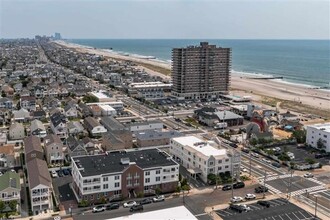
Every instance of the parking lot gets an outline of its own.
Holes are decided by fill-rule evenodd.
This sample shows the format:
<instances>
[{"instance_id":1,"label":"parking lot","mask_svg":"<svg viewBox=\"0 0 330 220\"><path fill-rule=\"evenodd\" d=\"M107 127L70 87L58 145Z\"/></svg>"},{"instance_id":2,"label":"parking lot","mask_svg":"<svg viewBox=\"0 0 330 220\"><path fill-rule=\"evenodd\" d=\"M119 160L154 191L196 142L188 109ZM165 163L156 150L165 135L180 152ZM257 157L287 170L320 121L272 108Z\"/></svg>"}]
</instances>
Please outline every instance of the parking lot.
<instances>
[{"instance_id":1,"label":"parking lot","mask_svg":"<svg viewBox=\"0 0 330 220\"><path fill-rule=\"evenodd\" d=\"M292 160L296 163L306 163L305 159L309 158L317 162L319 162L323 165L329 164L329 157L318 158L314 158L317 153L315 153L316 150L312 148L308 147L297 147L297 145L284 145L282 146L278 146L280 147L282 152L283 152L285 148L288 151L293 153L296 159Z\"/></svg>"},{"instance_id":2,"label":"parking lot","mask_svg":"<svg viewBox=\"0 0 330 220\"><path fill-rule=\"evenodd\" d=\"M306 211L291 203L284 199L276 199L274 200L269 200L270 204L271 204L269 208L264 207L256 203L249 204L247 205L252 209L248 212L244 212L240 213L233 210L228 209L218 210L215 211L219 216L225 220L242 220L240 219L249 220L259 220L263 219L282 220L294 220L313 219L314 216L310 213Z\"/></svg>"}]
</instances>

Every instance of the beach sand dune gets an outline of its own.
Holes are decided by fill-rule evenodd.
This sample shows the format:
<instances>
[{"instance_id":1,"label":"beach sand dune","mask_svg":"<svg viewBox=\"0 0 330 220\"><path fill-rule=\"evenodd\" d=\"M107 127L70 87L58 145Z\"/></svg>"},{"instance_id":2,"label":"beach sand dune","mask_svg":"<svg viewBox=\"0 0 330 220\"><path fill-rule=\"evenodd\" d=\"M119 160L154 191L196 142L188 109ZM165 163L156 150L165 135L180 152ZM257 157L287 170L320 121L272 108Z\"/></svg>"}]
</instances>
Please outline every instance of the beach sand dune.
<instances>
[{"instance_id":1,"label":"beach sand dune","mask_svg":"<svg viewBox=\"0 0 330 220\"><path fill-rule=\"evenodd\" d=\"M330 112L330 91L322 90L296 84L291 84L276 80L262 79L251 79L241 74L233 72L231 79L231 86L232 90L242 90L248 93L258 94L260 96L266 96L291 101L310 106L317 109L328 111ZM57 44L74 49L80 52L101 55L110 58L135 62L142 64L146 64L170 70L171 68L170 64L155 60L156 59L145 59L137 57L118 54L114 52L82 46L80 45L68 43L64 41L56 41ZM160 76L169 81L170 77L144 67L138 65L138 68L145 69L148 73Z\"/></svg>"}]
</instances>

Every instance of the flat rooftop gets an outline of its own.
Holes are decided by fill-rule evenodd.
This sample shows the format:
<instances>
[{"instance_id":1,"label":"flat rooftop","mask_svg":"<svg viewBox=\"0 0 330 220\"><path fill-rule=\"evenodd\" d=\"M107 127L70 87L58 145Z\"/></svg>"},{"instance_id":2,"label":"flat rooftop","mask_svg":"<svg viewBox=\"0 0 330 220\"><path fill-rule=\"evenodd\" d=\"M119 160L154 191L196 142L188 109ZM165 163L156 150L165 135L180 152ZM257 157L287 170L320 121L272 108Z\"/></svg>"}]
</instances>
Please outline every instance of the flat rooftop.
<instances>
[{"instance_id":1,"label":"flat rooftop","mask_svg":"<svg viewBox=\"0 0 330 220\"><path fill-rule=\"evenodd\" d=\"M91 92L92 95L100 99L110 98L110 97L101 92Z\"/></svg>"},{"instance_id":2,"label":"flat rooftop","mask_svg":"<svg viewBox=\"0 0 330 220\"><path fill-rule=\"evenodd\" d=\"M322 123L324 124L319 124L309 125L306 127L311 127L316 129L325 131L326 132L330 132L330 123Z\"/></svg>"},{"instance_id":3,"label":"flat rooftop","mask_svg":"<svg viewBox=\"0 0 330 220\"><path fill-rule=\"evenodd\" d=\"M112 218L112 219L117 220L122 220L126 219L135 220L152 220L156 219L161 220L171 220L182 219L197 220L197 218L184 206L179 206L177 207L176 207L147 212L138 213L126 216L124 216L116 218Z\"/></svg>"},{"instance_id":4,"label":"flat rooftop","mask_svg":"<svg viewBox=\"0 0 330 220\"><path fill-rule=\"evenodd\" d=\"M133 83L129 84L129 87L134 88L146 88L161 87L171 87L172 85L173 84L169 84L160 82L143 82L139 83Z\"/></svg>"},{"instance_id":5,"label":"flat rooftop","mask_svg":"<svg viewBox=\"0 0 330 220\"><path fill-rule=\"evenodd\" d=\"M107 111L115 111L115 109L109 105L98 105L102 110Z\"/></svg>"},{"instance_id":6,"label":"flat rooftop","mask_svg":"<svg viewBox=\"0 0 330 220\"><path fill-rule=\"evenodd\" d=\"M134 163L142 169L154 168L166 166L178 165L174 160L170 159L169 155L159 149L153 148L154 149L136 150L110 151L105 154L101 155L94 155L74 157L73 160L77 167L85 169L81 173L82 177L92 176L110 173L116 173L124 171L124 170L131 165L129 163ZM125 159L126 162L130 162L123 164L122 159Z\"/></svg>"},{"instance_id":7,"label":"flat rooftop","mask_svg":"<svg viewBox=\"0 0 330 220\"><path fill-rule=\"evenodd\" d=\"M206 156L217 156L226 155L226 149L218 149L212 146L208 143L194 136L183 136L185 137L181 137L173 138L173 140L181 144L181 145L188 146Z\"/></svg>"}]
</instances>

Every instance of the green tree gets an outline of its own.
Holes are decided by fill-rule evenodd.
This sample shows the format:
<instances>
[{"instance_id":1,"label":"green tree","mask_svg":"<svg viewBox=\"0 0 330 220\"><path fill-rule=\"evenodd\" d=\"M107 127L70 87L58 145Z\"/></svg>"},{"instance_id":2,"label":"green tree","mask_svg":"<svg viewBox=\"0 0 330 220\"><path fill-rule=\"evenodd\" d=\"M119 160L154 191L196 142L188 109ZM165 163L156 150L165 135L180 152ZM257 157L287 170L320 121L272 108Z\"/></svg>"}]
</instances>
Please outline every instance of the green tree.
<instances>
[{"instance_id":1,"label":"green tree","mask_svg":"<svg viewBox=\"0 0 330 220\"><path fill-rule=\"evenodd\" d=\"M309 164L314 164L315 162L315 160L311 158L307 158L306 157L305 162Z\"/></svg>"},{"instance_id":2,"label":"green tree","mask_svg":"<svg viewBox=\"0 0 330 220\"><path fill-rule=\"evenodd\" d=\"M188 191L189 193L190 189L190 186L189 185L185 185L183 186L182 187L183 192L184 191Z\"/></svg>"},{"instance_id":3,"label":"green tree","mask_svg":"<svg viewBox=\"0 0 330 220\"><path fill-rule=\"evenodd\" d=\"M1 199L0 202L0 213L2 213L2 212L5 208L5 204Z\"/></svg>"},{"instance_id":4,"label":"green tree","mask_svg":"<svg viewBox=\"0 0 330 220\"><path fill-rule=\"evenodd\" d=\"M291 137L292 138L296 139L297 143L305 143L306 141L306 130L296 130L292 132Z\"/></svg>"},{"instance_id":5,"label":"green tree","mask_svg":"<svg viewBox=\"0 0 330 220\"><path fill-rule=\"evenodd\" d=\"M208 174L207 178L210 185L212 185L216 184L217 178L215 174L211 173L209 174Z\"/></svg>"},{"instance_id":6,"label":"green tree","mask_svg":"<svg viewBox=\"0 0 330 220\"><path fill-rule=\"evenodd\" d=\"M9 202L9 206L12 211L16 211L17 203L17 201L15 200L13 200Z\"/></svg>"},{"instance_id":7,"label":"green tree","mask_svg":"<svg viewBox=\"0 0 330 220\"><path fill-rule=\"evenodd\" d=\"M325 146L323 141L320 137L317 142L317 145L318 149L322 149L326 147Z\"/></svg>"},{"instance_id":8,"label":"green tree","mask_svg":"<svg viewBox=\"0 0 330 220\"><path fill-rule=\"evenodd\" d=\"M2 97L6 97L7 96L5 92L3 91L2 90L1 95Z\"/></svg>"},{"instance_id":9,"label":"green tree","mask_svg":"<svg viewBox=\"0 0 330 220\"><path fill-rule=\"evenodd\" d=\"M159 195L162 191L158 186L155 190L156 194Z\"/></svg>"},{"instance_id":10,"label":"green tree","mask_svg":"<svg viewBox=\"0 0 330 220\"><path fill-rule=\"evenodd\" d=\"M252 138L249 142L250 144L254 146L258 144L258 140L256 138Z\"/></svg>"},{"instance_id":11,"label":"green tree","mask_svg":"<svg viewBox=\"0 0 330 220\"><path fill-rule=\"evenodd\" d=\"M97 102L99 101L97 97L90 95L86 95L83 97L83 101L86 103L90 103Z\"/></svg>"}]
</instances>

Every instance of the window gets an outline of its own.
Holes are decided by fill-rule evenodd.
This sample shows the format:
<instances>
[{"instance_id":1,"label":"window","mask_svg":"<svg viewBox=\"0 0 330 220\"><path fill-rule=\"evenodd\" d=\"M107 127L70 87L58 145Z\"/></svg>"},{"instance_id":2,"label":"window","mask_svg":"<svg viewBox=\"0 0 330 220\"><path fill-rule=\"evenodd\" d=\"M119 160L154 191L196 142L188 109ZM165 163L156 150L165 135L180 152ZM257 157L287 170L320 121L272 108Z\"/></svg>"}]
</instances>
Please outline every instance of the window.
<instances>
[{"instance_id":1,"label":"window","mask_svg":"<svg viewBox=\"0 0 330 220\"><path fill-rule=\"evenodd\" d=\"M148 171L144 174L147 176L149 176L150 175L150 171Z\"/></svg>"},{"instance_id":2,"label":"window","mask_svg":"<svg viewBox=\"0 0 330 220\"><path fill-rule=\"evenodd\" d=\"M103 177L103 181L106 182L108 181L108 177Z\"/></svg>"},{"instance_id":3,"label":"window","mask_svg":"<svg viewBox=\"0 0 330 220\"><path fill-rule=\"evenodd\" d=\"M222 162L222 160L218 160L218 163L221 164Z\"/></svg>"},{"instance_id":4,"label":"window","mask_svg":"<svg viewBox=\"0 0 330 220\"><path fill-rule=\"evenodd\" d=\"M115 180L119 180L120 176L118 175L116 175L115 178Z\"/></svg>"},{"instance_id":5,"label":"window","mask_svg":"<svg viewBox=\"0 0 330 220\"><path fill-rule=\"evenodd\" d=\"M218 166L218 170L222 170L222 169L221 165L219 168Z\"/></svg>"},{"instance_id":6,"label":"window","mask_svg":"<svg viewBox=\"0 0 330 220\"><path fill-rule=\"evenodd\" d=\"M175 171L175 168L171 168L171 171Z\"/></svg>"},{"instance_id":7,"label":"window","mask_svg":"<svg viewBox=\"0 0 330 220\"><path fill-rule=\"evenodd\" d=\"M225 162L228 162L229 160L230 159L225 159Z\"/></svg>"},{"instance_id":8,"label":"window","mask_svg":"<svg viewBox=\"0 0 330 220\"><path fill-rule=\"evenodd\" d=\"M211 168L210 170L209 168L210 173L213 173L213 168Z\"/></svg>"},{"instance_id":9,"label":"window","mask_svg":"<svg viewBox=\"0 0 330 220\"><path fill-rule=\"evenodd\" d=\"M229 168L229 166L225 166L225 168Z\"/></svg>"},{"instance_id":10,"label":"window","mask_svg":"<svg viewBox=\"0 0 330 220\"><path fill-rule=\"evenodd\" d=\"M149 183L150 182L150 178L146 178L145 181L145 183Z\"/></svg>"},{"instance_id":11,"label":"window","mask_svg":"<svg viewBox=\"0 0 330 220\"><path fill-rule=\"evenodd\" d=\"M119 182L115 182L115 187L119 187L120 185L120 183Z\"/></svg>"},{"instance_id":12,"label":"window","mask_svg":"<svg viewBox=\"0 0 330 220\"><path fill-rule=\"evenodd\" d=\"M160 171L162 170L156 170L156 174L160 174Z\"/></svg>"},{"instance_id":13,"label":"window","mask_svg":"<svg viewBox=\"0 0 330 220\"><path fill-rule=\"evenodd\" d=\"M212 166L213 164L212 160L210 163L209 161L209 165Z\"/></svg>"},{"instance_id":14,"label":"window","mask_svg":"<svg viewBox=\"0 0 330 220\"><path fill-rule=\"evenodd\" d=\"M100 197L100 194L97 194L97 199L101 198Z\"/></svg>"},{"instance_id":15,"label":"window","mask_svg":"<svg viewBox=\"0 0 330 220\"><path fill-rule=\"evenodd\" d=\"M103 187L103 189L108 189L108 184L104 184Z\"/></svg>"},{"instance_id":16,"label":"window","mask_svg":"<svg viewBox=\"0 0 330 220\"><path fill-rule=\"evenodd\" d=\"M159 181L160 181L160 177L156 177L156 182Z\"/></svg>"}]
</instances>

